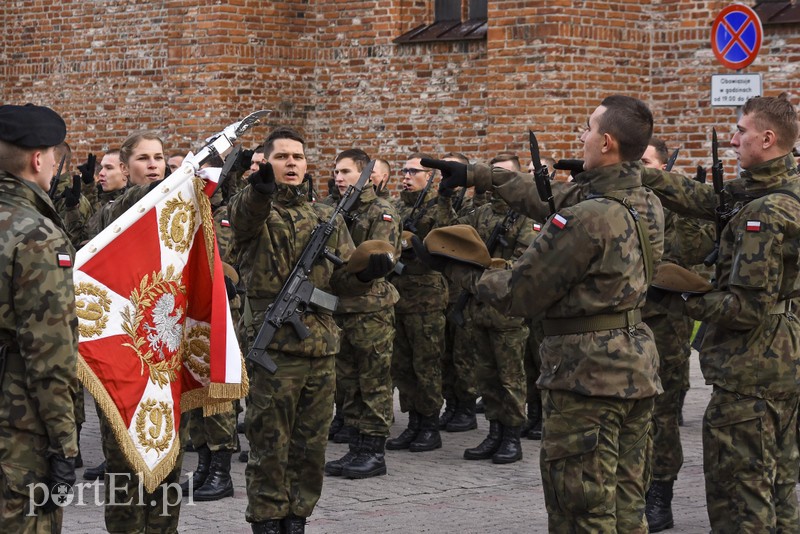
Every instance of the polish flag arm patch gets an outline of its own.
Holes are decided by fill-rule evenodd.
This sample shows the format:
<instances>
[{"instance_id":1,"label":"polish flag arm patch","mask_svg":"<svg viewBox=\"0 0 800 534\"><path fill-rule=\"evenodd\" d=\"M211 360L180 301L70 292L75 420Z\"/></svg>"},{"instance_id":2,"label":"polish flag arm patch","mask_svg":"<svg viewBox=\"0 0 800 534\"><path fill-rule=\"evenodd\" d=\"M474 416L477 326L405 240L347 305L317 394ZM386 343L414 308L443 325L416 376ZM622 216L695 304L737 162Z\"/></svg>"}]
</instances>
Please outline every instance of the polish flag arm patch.
<instances>
[{"instance_id":1,"label":"polish flag arm patch","mask_svg":"<svg viewBox=\"0 0 800 534\"><path fill-rule=\"evenodd\" d=\"M760 232L761 228L761 223L760 221L748 220L746 224L746 231L751 232Z\"/></svg>"},{"instance_id":2,"label":"polish flag arm patch","mask_svg":"<svg viewBox=\"0 0 800 534\"><path fill-rule=\"evenodd\" d=\"M393 222L393 218L392 215L385 213L382 216L382 220L388 222Z\"/></svg>"},{"instance_id":3,"label":"polish flag arm patch","mask_svg":"<svg viewBox=\"0 0 800 534\"><path fill-rule=\"evenodd\" d=\"M221 226L224 227L230 227L230 221L227 219L222 219L220 223Z\"/></svg>"},{"instance_id":4,"label":"polish flag arm patch","mask_svg":"<svg viewBox=\"0 0 800 534\"><path fill-rule=\"evenodd\" d=\"M542 228L542 225L538 223L534 223L533 226L533 230L537 232L540 232Z\"/></svg>"},{"instance_id":5,"label":"polish flag arm patch","mask_svg":"<svg viewBox=\"0 0 800 534\"><path fill-rule=\"evenodd\" d=\"M69 254L63 253L57 253L57 265L64 268L72 266L72 260Z\"/></svg>"},{"instance_id":6,"label":"polish flag arm patch","mask_svg":"<svg viewBox=\"0 0 800 534\"><path fill-rule=\"evenodd\" d=\"M568 221L567 220L567 219L559 214L555 214L552 220L552 223L560 229L563 229L566 225Z\"/></svg>"}]
</instances>

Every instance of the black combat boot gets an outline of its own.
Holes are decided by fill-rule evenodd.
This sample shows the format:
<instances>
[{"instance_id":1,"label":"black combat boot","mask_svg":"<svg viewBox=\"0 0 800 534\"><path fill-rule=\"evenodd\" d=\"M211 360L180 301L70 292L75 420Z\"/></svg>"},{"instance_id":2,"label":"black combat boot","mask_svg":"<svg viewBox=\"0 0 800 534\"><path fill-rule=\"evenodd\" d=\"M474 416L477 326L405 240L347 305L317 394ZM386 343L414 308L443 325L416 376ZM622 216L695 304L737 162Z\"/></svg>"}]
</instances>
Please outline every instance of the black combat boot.
<instances>
[{"instance_id":1,"label":"black combat boot","mask_svg":"<svg viewBox=\"0 0 800 534\"><path fill-rule=\"evenodd\" d=\"M386 438L381 436L361 435L360 437L361 445L359 453L347 463L344 463L341 468L341 475L347 478L354 479L358 479L369 478L387 474L384 449Z\"/></svg>"},{"instance_id":2,"label":"black combat boot","mask_svg":"<svg viewBox=\"0 0 800 534\"><path fill-rule=\"evenodd\" d=\"M74 468L80 468L84 466L84 463L82 457L80 446L80 436L82 425L80 424L76 424L76 433L78 449L78 453L75 459L74 464ZM82 389L81 392L82 395Z\"/></svg>"},{"instance_id":3,"label":"black combat boot","mask_svg":"<svg viewBox=\"0 0 800 534\"><path fill-rule=\"evenodd\" d=\"M389 450L399 450L408 449L410 445L414 440L419 432L420 428L420 415L415 411L411 410L409 412L408 427L396 438L390 439L386 441L385 448Z\"/></svg>"},{"instance_id":4,"label":"black combat boot","mask_svg":"<svg viewBox=\"0 0 800 534\"><path fill-rule=\"evenodd\" d=\"M234 495L234 489L230 475L232 451L222 450L211 453L211 463L207 477L200 487L194 491L193 499L197 501L214 501Z\"/></svg>"},{"instance_id":5,"label":"black combat boot","mask_svg":"<svg viewBox=\"0 0 800 534\"><path fill-rule=\"evenodd\" d=\"M446 427L446 432L462 432L471 430L477 428L477 420L475 410L475 401L461 402L459 404L454 415Z\"/></svg>"},{"instance_id":6,"label":"black combat boot","mask_svg":"<svg viewBox=\"0 0 800 534\"><path fill-rule=\"evenodd\" d=\"M447 424L451 421L453 417L456 412L457 406L456 400L451 398L452 399L445 399L445 408L439 417L439 429L442 430L446 429Z\"/></svg>"},{"instance_id":7,"label":"black combat boot","mask_svg":"<svg viewBox=\"0 0 800 534\"><path fill-rule=\"evenodd\" d=\"M183 496L189 496L190 481L194 492L196 493L206 480L209 474L209 470L211 463L211 456L212 454L208 446L204 445L197 450L198 458L198 465L191 477L184 482L180 484Z\"/></svg>"},{"instance_id":8,"label":"black combat boot","mask_svg":"<svg viewBox=\"0 0 800 534\"><path fill-rule=\"evenodd\" d=\"M541 404L534 405L532 410L529 403L528 414L528 420L531 426L525 434L529 440L541 440L542 436L542 409Z\"/></svg>"},{"instance_id":9,"label":"black combat boot","mask_svg":"<svg viewBox=\"0 0 800 534\"><path fill-rule=\"evenodd\" d=\"M476 413L482 414L485 413L485 408L484 403L482 398L480 398L476 403L476 407L475 409Z\"/></svg>"},{"instance_id":10,"label":"black combat boot","mask_svg":"<svg viewBox=\"0 0 800 534\"><path fill-rule=\"evenodd\" d=\"M251 526L253 534L283 534L282 525L283 520L277 519L272 519L268 520L255 523L251 523Z\"/></svg>"},{"instance_id":11,"label":"black combat boot","mask_svg":"<svg viewBox=\"0 0 800 534\"><path fill-rule=\"evenodd\" d=\"M361 438L361 434L355 434L352 438L349 444L349 449L347 453L339 459L327 462L324 467L324 474L332 476L342 476L342 467L352 461L358 454L360 452Z\"/></svg>"},{"instance_id":12,"label":"black combat boot","mask_svg":"<svg viewBox=\"0 0 800 534\"><path fill-rule=\"evenodd\" d=\"M333 440L335 435L341 430L344 425L344 417L338 413L336 413L333 418L329 427L328 440Z\"/></svg>"},{"instance_id":13,"label":"black combat boot","mask_svg":"<svg viewBox=\"0 0 800 534\"><path fill-rule=\"evenodd\" d=\"M304 534L306 522L306 518L300 517L294 515L290 515L282 520L283 532L286 534Z\"/></svg>"},{"instance_id":14,"label":"black combat boot","mask_svg":"<svg viewBox=\"0 0 800 534\"><path fill-rule=\"evenodd\" d=\"M499 421L490 421L489 435L476 447L464 450L464 458L468 460L481 460L491 458L497 451L500 445L502 437L502 431Z\"/></svg>"},{"instance_id":15,"label":"black combat boot","mask_svg":"<svg viewBox=\"0 0 800 534\"><path fill-rule=\"evenodd\" d=\"M344 425L333 437L332 441L335 443L349 443L353 437L359 435L358 429L353 426L349 425Z\"/></svg>"},{"instance_id":16,"label":"black combat boot","mask_svg":"<svg viewBox=\"0 0 800 534\"><path fill-rule=\"evenodd\" d=\"M420 416L420 429L414 440L409 445L409 452L422 452L431 451L442 447L442 443L438 426L438 413L431 416Z\"/></svg>"},{"instance_id":17,"label":"black combat boot","mask_svg":"<svg viewBox=\"0 0 800 534\"><path fill-rule=\"evenodd\" d=\"M84 472L83 476L84 480L96 480L101 479L104 477L106 470L106 461L104 461L96 467L91 468L87 468Z\"/></svg>"},{"instance_id":18,"label":"black combat boot","mask_svg":"<svg viewBox=\"0 0 800 534\"><path fill-rule=\"evenodd\" d=\"M515 462L522 459L522 450L520 440L521 426L512 427L506 426L501 424L501 428L502 438L499 446L497 450L492 456L492 462L496 464L506 464Z\"/></svg>"},{"instance_id":19,"label":"black combat boot","mask_svg":"<svg viewBox=\"0 0 800 534\"><path fill-rule=\"evenodd\" d=\"M674 481L670 480L669 481L653 480L646 496L646 516L649 526L649 531L653 533L673 528L674 524L671 503L673 495L673 485Z\"/></svg>"}]
</instances>

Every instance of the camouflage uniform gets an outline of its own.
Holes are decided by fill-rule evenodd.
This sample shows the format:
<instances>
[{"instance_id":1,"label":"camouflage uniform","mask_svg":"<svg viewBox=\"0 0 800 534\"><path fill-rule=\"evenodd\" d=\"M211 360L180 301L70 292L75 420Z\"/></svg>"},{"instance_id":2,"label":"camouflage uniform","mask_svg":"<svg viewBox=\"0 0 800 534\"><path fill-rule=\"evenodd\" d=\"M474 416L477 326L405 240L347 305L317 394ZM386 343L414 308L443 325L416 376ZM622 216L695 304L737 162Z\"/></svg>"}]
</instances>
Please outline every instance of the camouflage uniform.
<instances>
[{"instance_id":1,"label":"camouflage uniform","mask_svg":"<svg viewBox=\"0 0 800 534\"><path fill-rule=\"evenodd\" d=\"M542 366L538 386L544 390L544 431L540 462L550 531L647 532L645 513L645 492L649 478L650 428L654 396L661 392L657 371L658 354L649 328L639 319L646 292L646 243L640 242L633 216L620 202L606 197L625 198L644 218L654 258L659 259L663 249L663 213L659 201L640 184L641 163L627 162L580 173L570 184L553 184L558 214L549 221L511 270L491 269L483 273L457 266L448 268L448 273L460 279L463 286L474 291L478 300L489 303L508 314L531 317L544 313L545 336L540 348ZM491 188L513 207L535 219L547 215L548 207L541 202L529 175L476 165L467 167L468 186L474 184L479 191Z\"/></svg>"},{"instance_id":2,"label":"camouflage uniform","mask_svg":"<svg viewBox=\"0 0 800 534\"><path fill-rule=\"evenodd\" d=\"M502 314L488 304L469 299L468 304L470 321L467 328L471 330L472 349L477 367L475 373L480 391L484 401L486 418L491 421L498 421L505 427L521 427L525 422L526 385L523 358L529 331L523 317L514 317ZM496 198L465 216L454 219L454 212L449 209L450 220L455 224L467 224L475 228L483 240L487 241L497 225L504 221L510 208L502 198ZM492 257L505 259L509 264L520 257L534 239L533 221L524 216L518 216L511 224L508 231L502 237L505 242L498 242ZM448 210L450 198L440 197L439 208Z\"/></svg>"},{"instance_id":3,"label":"camouflage uniform","mask_svg":"<svg viewBox=\"0 0 800 534\"><path fill-rule=\"evenodd\" d=\"M741 210L734 214L721 233L715 291L688 299L684 307L689 316L709 324L700 352L700 364L707 383L715 387L703 420L704 467L709 518L714 532L796 532L800 521L795 485L800 464L797 445L798 385L800 381L800 326L792 310L791 300L800 296L800 227L797 216L800 203L789 194L800 195L800 181L795 161L789 154L742 172L739 178L725 183L725 195ZM655 190L669 209L691 216L712 218L717 201L712 187L675 175L648 169L644 183Z\"/></svg>"},{"instance_id":4,"label":"camouflage uniform","mask_svg":"<svg viewBox=\"0 0 800 534\"><path fill-rule=\"evenodd\" d=\"M251 447L246 473L248 500L246 519L250 523L282 518L291 514L301 517L310 516L321 493L328 427L330 423L335 382L333 357L340 349L340 330L329 312L311 309L301 317L311 334L301 341L290 324L279 328L268 350L278 369L274 376L255 364L250 367L250 388L245 419L246 434ZM267 307L278 293L291 272L317 224L330 217L332 210L324 205L307 202L306 185L294 187L278 184L276 193L269 195L260 193L248 185L232 199L229 212L235 243L240 252L240 271L248 292L240 331L249 348L262 324ZM317 288L343 295L364 293L371 288L323 258L315 265L308 277ZM336 228L328 240L328 246L342 260L347 261L355 247L340 217Z\"/></svg>"},{"instance_id":5,"label":"camouflage uniform","mask_svg":"<svg viewBox=\"0 0 800 534\"><path fill-rule=\"evenodd\" d=\"M394 325L394 306L399 299L397 291L389 282L382 278L375 282L368 294L340 299L335 315L337 323L342 330L341 348L336 357L336 390L343 395L342 412L345 424L357 428L362 435L387 437L392 423L392 392L391 369L392 350L395 332ZM400 249L400 219L391 203L377 197L373 188L365 187L356 206L348 218L348 229L356 247L367 240L382 240L394 245L399 257Z\"/></svg>"},{"instance_id":6,"label":"camouflage uniform","mask_svg":"<svg viewBox=\"0 0 800 534\"><path fill-rule=\"evenodd\" d=\"M403 412L413 411L425 418L435 417L438 429L438 415L442 405L441 356L444 349L445 321L445 311L448 296L444 278L440 273L433 271L415 259L408 259L401 275L392 275L391 281L398 291L401 298L395 306L396 322L396 331L392 364L392 378L399 391L400 405ZM430 190L420 209L425 211L417 222L417 236L422 240L435 225L434 211L431 207L436 201L436 192ZM411 213L414 204L421 192L403 192L394 202L395 207L404 222Z\"/></svg>"},{"instance_id":7,"label":"camouflage uniform","mask_svg":"<svg viewBox=\"0 0 800 534\"><path fill-rule=\"evenodd\" d=\"M0 524L5 532L60 532L63 511L59 509L49 514L39 513L29 517L29 484L48 482L48 456L54 453L74 458L78 453L73 397L77 386L76 361L78 339L71 266L59 267L59 254L74 258L74 250L50 199L39 187L0 170L0 228L3 250L0 262L0 347L0 385ZM44 494L39 490L33 495L37 502L43 502Z\"/></svg>"},{"instance_id":8,"label":"camouflage uniform","mask_svg":"<svg viewBox=\"0 0 800 534\"><path fill-rule=\"evenodd\" d=\"M94 207L87 198L83 194L80 196L78 205L73 208L67 208L65 199L63 197L65 189L72 186L72 177L65 173L59 176L53 203L57 212L64 222L65 228L74 247L79 247L85 239L83 235L83 229L86 223L94 213Z\"/></svg>"}]
</instances>

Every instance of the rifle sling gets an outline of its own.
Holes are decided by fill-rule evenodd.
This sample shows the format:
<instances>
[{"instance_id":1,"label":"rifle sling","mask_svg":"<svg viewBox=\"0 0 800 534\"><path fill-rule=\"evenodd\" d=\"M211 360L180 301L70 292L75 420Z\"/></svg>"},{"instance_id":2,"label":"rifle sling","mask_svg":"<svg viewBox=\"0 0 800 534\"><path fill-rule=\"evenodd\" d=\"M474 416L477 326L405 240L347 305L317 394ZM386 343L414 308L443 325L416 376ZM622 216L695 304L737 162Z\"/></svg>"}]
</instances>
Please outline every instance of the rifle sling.
<instances>
[{"instance_id":1,"label":"rifle sling","mask_svg":"<svg viewBox=\"0 0 800 534\"><path fill-rule=\"evenodd\" d=\"M617 196L612 193L606 193L601 197L616 201L624 206L634 219L640 245L642 250L647 287L649 286L652 280L654 268L654 261L652 248L647 230L643 224L642 217L631 205L625 196Z\"/></svg>"}]
</instances>

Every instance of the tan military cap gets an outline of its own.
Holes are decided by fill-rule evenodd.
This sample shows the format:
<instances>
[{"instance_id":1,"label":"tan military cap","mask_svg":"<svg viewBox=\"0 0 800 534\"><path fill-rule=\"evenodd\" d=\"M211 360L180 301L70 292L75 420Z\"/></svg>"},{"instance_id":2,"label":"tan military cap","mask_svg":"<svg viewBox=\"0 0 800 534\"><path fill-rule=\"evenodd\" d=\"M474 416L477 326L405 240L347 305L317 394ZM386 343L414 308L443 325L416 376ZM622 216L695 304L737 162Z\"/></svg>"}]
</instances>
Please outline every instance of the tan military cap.
<instances>
[{"instance_id":1,"label":"tan military cap","mask_svg":"<svg viewBox=\"0 0 800 534\"><path fill-rule=\"evenodd\" d=\"M485 268L491 264L492 259L483 241L473 226L461 224L434 229L425 237L424 244L430 254L442 256Z\"/></svg>"},{"instance_id":2,"label":"tan military cap","mask_svg":"<svg viewBox=\"0 0 800 534\"><path fill-rule=\"evenodd\" d=\"M363 271L368 265L370 255L375 254L388 254L393 263L395 260L395 249L393 245L385 241L379 240L368 240L361 243L355 250L351 256L349 261L345 267L348 273L357 273Z\"/></svg>"},{"instance_id":3,"label":"tan military cap","mask_svg":"<svg viewBox=\"0 0 800 534\"><path fill-rule=\"evenodd\" d=\"M239 280L239 276L235 268L231 265L225 262L222 263L223 271L224 275L231 279L234 285L238 284Z\"/></svg>"},{"instance_id":4,"label":"tan military cap","mask_svg":"<svg viewBox=\"0 0 800 534\"><path fill-rule=\"evenodd\" d=\"M711 291L713 287L710 282L698 274L673 263L665 262L657 265L651 284L652 286L663 290L681 293L685 293L702 294Z\"/></svg>"}]
</instances>

